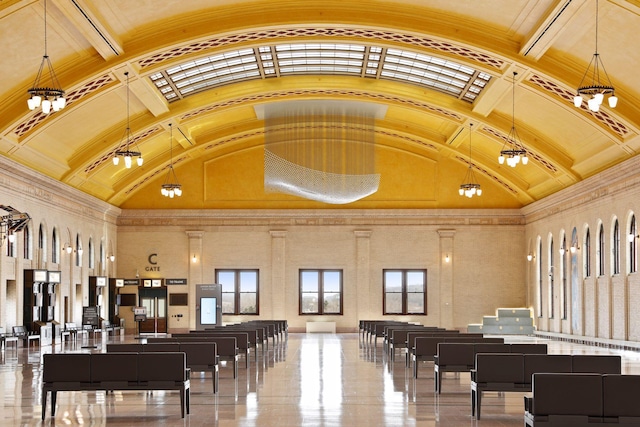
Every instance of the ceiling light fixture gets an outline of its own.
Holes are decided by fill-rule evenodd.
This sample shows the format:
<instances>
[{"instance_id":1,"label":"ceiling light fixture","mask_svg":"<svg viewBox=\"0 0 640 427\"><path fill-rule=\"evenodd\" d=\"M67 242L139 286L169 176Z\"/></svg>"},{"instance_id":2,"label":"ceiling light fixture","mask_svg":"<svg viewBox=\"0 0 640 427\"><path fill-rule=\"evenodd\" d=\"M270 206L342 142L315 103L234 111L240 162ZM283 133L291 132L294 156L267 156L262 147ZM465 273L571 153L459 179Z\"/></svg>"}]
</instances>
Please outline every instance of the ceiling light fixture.
<instances>
[{"instance_id":1,"label":"ceiling light fixture","mask_svg":"<svg viewBox=\"0 0 640 427\"><path fill-rule=\"evenodd\" d=\"M140 150L130 150L130 143L131 139L130 118L129 85L129 73L125 71L127 91L126 103L127 105L127 124L125 132L121 140L120 147L122 144L122 140L126 139L125 150L116 150L113 159L113 164L118 166L121 157L123 157L125 166L127 169L132 167L132 158L136 156L137 165L142 167L143 159ZM137 142L136 144L135 143L137 149Z\"/></svg>"},{"instance_id":2,"label":"ceiling light fixture","mask_svg":"<svg viewBox=\"0 0 640 427\"><path fill-rule=\"evenodd\" d=\"M27 101L30 111L40 107L44 114L48 114L52 111L58 111L64 108L66 104L65 91L61 89L60 85L47 52L47 1L44 1L44 54L37 74L32 87L27 92L32 96ZM45 78L48 73L50 86L47 86L45 81L41 81L43 78L43 70Z\"/></svg>"},{"instance_id":3,"label":"ceiling light fixture","mask_svg":"<svg viewBox=\"0 0 640 427\"><path fill-rule=\"evenodd\" d=\"M615 89L612 85L601 58L598 52L598 0L596 0L596 14L595 37L595 52L577 89L577 93L574 99L574 105L579 108L582 105L583 97L591 97L587 101L588 109L594 112L598 112L605 95L610 95L608 99L608 103L611 108L615 108L619 99L615 95ZM604 78L601 81L601 70Z\"/></svg>"},{"instance_id":4,"label":"ceiling light fixture","mask_svg":"<svg viewBox=\"0 0 640 427\"><path fill-rule=\"evenodd\" d=\"M469 136L469 166L463 182L460 186L459 191L459 195L469 197L467 198L472 198L474 195L481 196L482 192L481 186L477 181L473 169L471 151L471 136L473 123L470 123L469 128L470 133Z\"/></svg>"},{"instance_id":5,"label":"ceiling light fixture","mask_svg":"<svg viewBox=\"0 0 640 427\"><path fill-rule=\"evenodd\" d=\"M166 197L172 198L175 196L181 197L182 193L181 186L179 183L173 167L172 146L173 138L172 134L173 130L171 124L169 124L170 130L170 162L169 169L166 176L161 188L161 194Z\"/></svg>"},{"instance_id":6,"label":"ceiling light fixture","mask_svg":"<svg viewBox=\"0 0 640 427\"><path fill-rule=\"evenodd\" d=\"M527 165L528 161L527 153L523 145L520 140L519 136L515 127L515 84L517 72L513 72L512 91L512 126L498 158L499 164L504 164L506 158L506 163L511 167L515 167L521 160L523 165ZM507 149L507 141L511 146L511 148Z\"/></svg>"}]
</instances>

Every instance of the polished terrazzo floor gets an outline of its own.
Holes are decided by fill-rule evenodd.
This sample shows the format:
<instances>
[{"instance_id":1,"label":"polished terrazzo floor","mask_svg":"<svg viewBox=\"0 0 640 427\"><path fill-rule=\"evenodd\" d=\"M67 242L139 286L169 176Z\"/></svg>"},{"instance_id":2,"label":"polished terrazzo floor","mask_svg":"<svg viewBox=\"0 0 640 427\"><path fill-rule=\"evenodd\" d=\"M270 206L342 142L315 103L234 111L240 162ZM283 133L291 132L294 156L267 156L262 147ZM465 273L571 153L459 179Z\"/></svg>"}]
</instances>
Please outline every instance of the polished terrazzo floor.
<instances>
[{"instance_id":1,"label":"polished terrazzo floor","mask_svg":"<svg viewBox=\"0 0 640 427\"><path fill-rule=\"evenodd\" d=\"M133 342L135 337L104 338L95 342L89 341L31 349L10 347L2 352L0 362L0 426L66 426L70 425L103 426L328 426L523 426L523 393L487 393L483 399L482 420L476 421L470 416L470 390L468 374L448 374L443 381L443 393L439 396L434 393L432 363L425 362L421 365L420 378L414 380L402 357L396 357L392 363L383 353L379 342L376 352L362 345L357 334L290 334L287 340L270 346L267 355L260 352L256 361L253 354L248 370L241 359L238 379L234 380L230 366L223 366L220 371L220 391L214 396L210 376L193 375L191 385L191 414L182 419L180 415L179 396L172 392L116 392L108 395L103 392L59 392L56 418L51 418L48 403L46 420L41 422L41 359L44 352L62 352L103 351L107 342ZM623 358L623 374L640 374L640 353L619 351L527 337L507 337L506 342L526 341L547 342L551 353L620 354Z\"/></svg>"}]
</instances>

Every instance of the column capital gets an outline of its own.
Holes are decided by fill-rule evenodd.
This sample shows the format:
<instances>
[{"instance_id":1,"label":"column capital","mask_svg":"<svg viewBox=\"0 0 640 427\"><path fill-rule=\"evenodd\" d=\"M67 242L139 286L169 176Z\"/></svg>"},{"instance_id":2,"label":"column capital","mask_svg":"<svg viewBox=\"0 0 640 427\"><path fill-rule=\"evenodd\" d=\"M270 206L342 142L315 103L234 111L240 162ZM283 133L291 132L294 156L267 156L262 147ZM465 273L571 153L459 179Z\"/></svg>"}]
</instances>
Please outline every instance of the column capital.
<instances>
[{"instance_id":1,"label":"column capital","mask_svg":"<svg viewBox=\"0 0 640 427\"><path fill-rule=\"evenodd\" d=\"M442 238L453 238L456 232L456 230L454 229L439 229L437 231L441 239Z\"/></svg>"},{"instance_id":2,"label":"column capital","mask_svg":"<svg viewBox=\"0 0 640 427\"><path fill-rule=\"evenodd\" d=\"M272 238L282 238L286 237L287 233L287 231L285 230L270 230L269 232Z\"/></svg>"},{"instance_id":3,"label":"column capital","mask_svg":"<svg viewBox=\"0 0 640 427\"><path fill-rule=\"evenodd\" d=\"M194 238L195 239L200 238L198 239L202 239L205 233L204 231L200 230L187 230L185 232L190 239Z\"/></svg>"},{"instance_id":4,"label":"column capital","mask_svg":"<svg viewBox=\"0 0 640 427\"><path fill-rule=\"evenodd\" d=\"M354 235L358 238L370 238L372 234L372 230L354 230Z\"/></svg>"}]
</instances>

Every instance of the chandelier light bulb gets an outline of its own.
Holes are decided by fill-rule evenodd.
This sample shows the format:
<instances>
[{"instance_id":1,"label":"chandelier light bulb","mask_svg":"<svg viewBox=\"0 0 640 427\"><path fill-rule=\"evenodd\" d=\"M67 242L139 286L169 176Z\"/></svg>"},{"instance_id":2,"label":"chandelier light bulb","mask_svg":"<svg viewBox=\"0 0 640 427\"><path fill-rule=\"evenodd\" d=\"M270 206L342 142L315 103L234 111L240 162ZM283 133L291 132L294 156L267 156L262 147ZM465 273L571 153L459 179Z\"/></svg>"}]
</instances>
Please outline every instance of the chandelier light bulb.
<instances>
[{"instance_id":1,"label":"chandelier light bulb","mask_svg":"<svg viewBox=\"0 0 640 427\"><path fill-rule=\"evenodd\" d=\"M51 101L50 101L47 99L46 99L42 101L41 105L42 109L42 112L45 114L49 114L51 110Z\"/></svg>"},{"instance_id":2,"label":"chandelier light bulb","mask_svg":"<svg viewBox=\"0 0 640 427\"><path fill-rule=\"evenodd\" d=\"M529 160L527 156L525 154L522 158L522 163L523 165L527 165L528 164L528 160Z\"/></svg>"},{"instance_id":3,"label":"chandelier light bulb","mask_svg":"<svg viewBox=\"0 0 640 427\"><path fill-rule=\"evenodd\" d=\"M477 188L476 193L477 196L481 196L482 194L482 190L481 188Z\"/></svg>"},{"instance_id":4,"label":"chandelier light bulb","mask_svg":"<svg viewBox=\"0 0 640 427\"><path fill-rule=\"evenodd\" d=\"M608 98L608 101L610 108L614 108L617 106L618 98L615 96L613 95Z\"/></svg>"},{"instance_id":5,"label":"chandelier light bulb","mask_svg":"<svg viewBox=\"0 0 640 427\"><path fill-rule=\"evenodd\" d=\"M177 189L176 187L174 191L176 196L180 197L182 194L181 188L178 187Z\"/></svg>"},{"instance_id":6,"label":"chandelier light bulb","mask_svg":"<svg viewBox=\"0 0 640 427\"><path fill-rule=\"evenodd\" d=\"M574 96L574 106L579 108L581 106L583 99L583 97L579 95L575 95L577 96Z\"/></svg>"},{"instance_id":7,"label":"chandelier light bulb","mask_svg":"<svg viewBox=\"0 0 640 427\"><path fill-rule=\"evenodd\" d=\"M594 98L599 105L601 105L604 99L604 94L602 93L598 93L594 95Z\"/></svg>"},{"instance_id":8,"label":"chandelier light bulb","mask_svg":"<svg viewBox=\"0 0 640 427\"><path fill-rule=\"evenodd\" d=\"M119 163L119 157L113 157L113 163L116 167Z\"/></svg>"},{"instance_id":9,"label":"chandelier light bulb","mask_svg":"<svg viewBox=\"0 0 640 427\"><path fill-rule=\"evenodd\" d=\"M124 160L125 166L127 169L131 168L132 163L132 159L131 156L127 155L125 157L124 155Z\"/></svg>"},{"instance_id":10,"label":"chandelier light bulb","mask_svg":"<svg viewBox=\"0 0 640 427\"><path fill-rule=\"evenodd\" d=\"M502 154L498 157L499 164L504 164L505 158Z\"/></svg>"}]
</instances>

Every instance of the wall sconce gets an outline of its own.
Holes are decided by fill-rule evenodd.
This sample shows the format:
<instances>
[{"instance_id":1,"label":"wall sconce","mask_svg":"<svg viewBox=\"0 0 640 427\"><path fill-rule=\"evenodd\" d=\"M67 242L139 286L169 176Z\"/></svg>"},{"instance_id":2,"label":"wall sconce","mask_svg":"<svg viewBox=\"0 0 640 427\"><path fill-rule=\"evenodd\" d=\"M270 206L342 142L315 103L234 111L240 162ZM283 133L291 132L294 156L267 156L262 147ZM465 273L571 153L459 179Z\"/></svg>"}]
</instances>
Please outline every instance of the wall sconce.
<instances>
[{"instance_id":1,"label":"wall sconce","mask_svg":"<svg viewBox=\"0 0 640 427\"><path fill-rule=\"evenodd\" d=\"M82 256L83 252L83 251L82 247L78 247L80 248L76 248L78 249L76 250L79 255Z\"/></svg>"},{"instance_id":2,"label":"wall sconce","mask_svg":"<svg viewBox=\"0 0 640 427\"><path fill-rule=\"evenodd\" d=\"M74 250L73 249L69 243L66 243L63 249L64 250L68 253L66 254L72 254L70 253Z\"/></svg>"},{"instance_id":3,"label":"wall sconce","mask_svg":"<svg viewBox=\"0 0 640 427\"><path fill-rule=\"evenodd\" d=\"M115 261L115 257L112 253L109 257L110 261L113 262Z\"/></svg>"},{"instance_id":4,"label":"wall sconce","mask_svg":"<svg viewBox=\"0 0 640 427\"><path fill-rule=\"evenodd\" d=\"M449 254L446 254L445 258L445 262L448 263L450 262L450 258Z\"/></svg>"},{"instance_id":5,"label":"wall sconce","mask_svg":"<svg viewBox=\"0 0 640 427\"><path fill-rule=\"evenodd\" d=\"M573 254L577 252L580 248L576 242L575 244L570 247L570 252Z\"/></svg>"},{"instance_id":6,"label":"wall sconce","mask_svg":"<svg viewBox=\"0 0 640 427\"><path fill-rule=\"evenodd\" d=\"M640 235L636 235L632 233L630 233L627 235L627 239L629 243L633 242L635 238L640 238Z\"/></svg>"},{"instance_id":7,"label":"wall sconce","mask_svg":"<svg viewBox=\"0 0 640 427\"><path fill-rule=\"evenodd\" d=\"M192 261L192 263L196 263L197 261L197 259L196 254L193 254Z\"/></svg>"},{"instance_id":8,"label":"wall sconce","mask_svg":"<svg viewBox=\"0 0 640 427\"><path fill-rule=\"evenodd\" d=\"M559 250L560 255L562 256L564 255L566 250L565 249L564 247L561 247Z\"/></svg>"},{"instance_id":9,"label":"wall sconce","mask_svg":"<svg viewBox=\"0 0 640 427\"><path fill-rule=\"evenodd\" d=\"M526 257L529 262L533 260L534 258L535 260L535 255L531 253L528 253Z\"/></svg>"}]
</instances>

